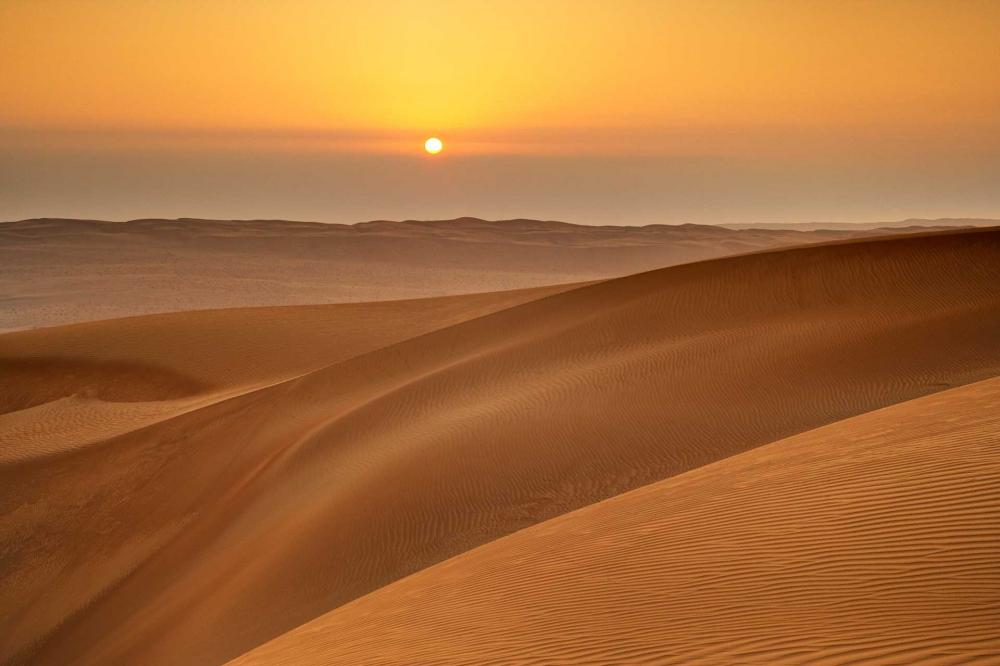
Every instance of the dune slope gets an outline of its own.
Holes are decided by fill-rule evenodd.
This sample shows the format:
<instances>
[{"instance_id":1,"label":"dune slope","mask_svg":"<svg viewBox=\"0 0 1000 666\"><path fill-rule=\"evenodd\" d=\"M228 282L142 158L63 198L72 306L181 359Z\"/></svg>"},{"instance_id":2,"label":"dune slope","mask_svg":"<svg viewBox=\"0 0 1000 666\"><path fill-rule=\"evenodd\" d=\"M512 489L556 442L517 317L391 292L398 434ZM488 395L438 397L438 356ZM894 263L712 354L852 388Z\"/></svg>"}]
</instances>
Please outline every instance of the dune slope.
<instances>
[{"instance_id":1,"label":"dune slope","mask_svg":"<svg viewBox=\"0 0 1000 666\"><path fill-rule=\"evenodd\" d=\"M1 467L4 567L15 574L0 600L6 631L3 652L41 663L217 663L401 577L503 535L622 492L708 464L761 444L893 403L1000 374L1000 232L981 231L800 248L680 266L567 291L410 339L57 456Z\"/></svg>"},{"instance_id":2,"label":"dune slope","mask_svg":"<svg viewBox=\"0 0 1000 666\"><path fill-rule=\"evenodd\" d=\"M87 220L43 219L0 223L0 331L48 326L142 314L202 309L404 299L513 289L610 278L670 265L755 250L881 233L869 230L735 230L703 225L587 226L532 220L487 221L473 218L435 221L380 221L348 225L269 220L240 221L147 219L120 223Z\"/></svg>"},{"instance_id":3,"label":"dune slope","mask_svg":"<svg viewBox=\"0 0 1000 666\"><path fill-rule=\"evenodd\" d=\"M886 408L785 439L567 514L463 554L372 593L252 651L232 664L295 664L712 663L960 663L1000 659L1000 554L1000 380L993 379Z\"/></svg>"},{"instance_id":4,"label":"dune slope","mask_svg":"<svg viewBox=\"0 0 1000 666\"><path fill-rule=\"evenodd\" d=\"M141 364L189 377L212 388L250 387L296 376L427 332L580 286L576 283L518 290L396 301L205 310L130 317L8 333L0 337L0 357L12 363L26 363L39 358L60 358L72 363L114 364L123 363ZM45 378L44 386L51 386L51 378ZM33 382L34 377L27 375L21 379Z\"/></svg>"},{"instance_id":5,"label":"dune slope","mask_svg":"<svg viewBox=\"0 0 1000 666\"><path fill-rule=\"evenodd\" d=\"M349 304L210 310L142 316L11 333L0 337L0 462L22 460L80 447L252 390L300 375L421 334L578 286L561 285L531 289L413 300Z\"/></svg>"}]
</instances>

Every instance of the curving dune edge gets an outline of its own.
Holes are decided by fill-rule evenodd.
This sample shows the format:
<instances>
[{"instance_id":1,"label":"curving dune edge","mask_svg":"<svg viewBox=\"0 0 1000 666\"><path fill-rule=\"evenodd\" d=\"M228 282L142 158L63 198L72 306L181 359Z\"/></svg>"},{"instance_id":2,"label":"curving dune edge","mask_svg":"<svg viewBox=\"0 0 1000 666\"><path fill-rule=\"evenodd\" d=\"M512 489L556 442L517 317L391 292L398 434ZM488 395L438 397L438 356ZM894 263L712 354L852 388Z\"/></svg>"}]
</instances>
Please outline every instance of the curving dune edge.
<instances>
[{"instance_id":1,"label":"curving dune edge","mask_svg":"<svg viewBox=\"0 0 1000 666\"><path fill-rule=\"evenodd\" d=\"M585 285L386 303L224 310L138 317L0 335L0 406L0 567L0 660L37 664L219 664L249 652L247 659L370 663L660 661L940 659L987 655L994 647L984 628L996 619L995 540L995 420L1000 349L1000 229L898 237L773 251L690 264ZM464 627L461 636L443 636L448 625Z\"/></svg>"},{"instance_id":2,"label":"curving dune edge","mask_svg":"<svg viewBox=\"0 0 1000 666\"><path fill-rule=\"evenodd\" d=\"M721 663L965 663L1000 659L1000 577L996 549L1000 536L1000 379L992 379L871 412L761 447L558 517L455 557L354 601L230 662L233 666L300 664Z\"/></svg>"}]
</instances>

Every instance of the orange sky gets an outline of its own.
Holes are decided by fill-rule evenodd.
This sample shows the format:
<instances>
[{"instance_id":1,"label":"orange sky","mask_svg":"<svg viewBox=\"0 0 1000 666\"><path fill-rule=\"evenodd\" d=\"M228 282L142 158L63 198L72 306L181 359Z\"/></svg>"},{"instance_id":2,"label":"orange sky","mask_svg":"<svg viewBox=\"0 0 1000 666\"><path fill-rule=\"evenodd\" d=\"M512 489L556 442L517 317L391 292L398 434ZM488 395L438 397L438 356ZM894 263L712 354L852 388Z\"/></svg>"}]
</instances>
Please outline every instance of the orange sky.
<instances>
[{"instance_id":1,"label":"orange sky","mask_svg":"<svg viewBox=\"0 0 1000 666\"><path fill-rule=\"evenodd\" d=\"M996 0L580 0L485 1L469 0L3 0L0 4L0 150L28 152L70 147L91 150L274 150L339 154L417 154L426 135L443 136L447 156L510 155L726 156L750 159L875 157L910 166L917 159L960 159L968 166L1000 154L1000 6Z\"/></svg>"},{"instance_id":2,"label":"orange sky","mask_svg":"<svg viewBox=\"0 0 1000 666\"><path fill-rule=\"evenodd\" d=\"M767 128L935 127L952 123L974 128L995 123L1000 103L1000 3L991 0L723 1L683 0L478 2L470 0L428 2L372 0L199 1L195 0L8 0L0 6L0 77L5 91L0 124L26 126L400 131L468 135L535 129L543 142L546 128L675 130L682 127Z\"/></svg>"}]
</instances>

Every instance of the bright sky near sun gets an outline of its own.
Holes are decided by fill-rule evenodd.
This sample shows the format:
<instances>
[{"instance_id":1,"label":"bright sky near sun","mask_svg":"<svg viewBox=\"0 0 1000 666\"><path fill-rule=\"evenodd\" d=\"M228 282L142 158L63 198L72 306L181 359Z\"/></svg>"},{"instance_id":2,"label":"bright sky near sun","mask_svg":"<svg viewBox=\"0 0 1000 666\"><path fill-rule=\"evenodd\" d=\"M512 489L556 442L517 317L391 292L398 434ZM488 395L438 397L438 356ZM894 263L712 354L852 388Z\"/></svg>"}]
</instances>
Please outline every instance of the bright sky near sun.
<instances>
[{"instance_id":1,"label":"bright sky near sun","mask_svg":"<svg viewBox=\"0 0 1000 666\"><path fill-rule=\"evenodd\" d=\"M438 164L467 155L592 155L782 157L800 151L817 159L851 150L909 160L914 154L982 161L983 151L1000 151L1000 3L995 0L598 0L281 0L3 0L0 4L0 149L85 141L88 149L157 144L217 149L267 146L345 154L421 154L424 139L440 135L448 147Z\"/></svg>"},{"instance_id":2,"label":"bright sky near sun","mask_svg":"<svg viewBox=\"0 0 1000 666\"><path fill-rule=\"evenodd\" d=\"M999 3L989 0L756 1L652 0L534 0L517 2L376 0L341 1L309 0L262 1L6 0L0 9L0 79L6 92L0 115L6 123L117 126L293 129L494 130L546 127L674 127L691 123L706 126L937 123L944 116L982 124L1000 107Z\"/></svg>"}]
</instances>

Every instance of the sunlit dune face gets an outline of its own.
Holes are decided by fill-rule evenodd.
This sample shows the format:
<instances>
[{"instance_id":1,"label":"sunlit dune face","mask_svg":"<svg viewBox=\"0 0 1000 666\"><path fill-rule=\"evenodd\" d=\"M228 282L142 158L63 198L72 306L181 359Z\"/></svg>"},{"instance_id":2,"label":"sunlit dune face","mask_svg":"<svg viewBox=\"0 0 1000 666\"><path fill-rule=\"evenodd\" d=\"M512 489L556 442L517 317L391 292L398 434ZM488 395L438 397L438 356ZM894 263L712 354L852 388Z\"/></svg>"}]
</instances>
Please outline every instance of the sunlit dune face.
<instances>
[{"instance_id":1,"label":"sunlit dune face","mask_svg":"<svg viewBox=\"0 0 1000 666\"><path fill-rule=\"evenodd\" d=\"M429 154L435 155L441 152L443 148L443 143L438 137L431 137L426 140L424 146L425 151Z\"/></svg>"}]
</instances>

